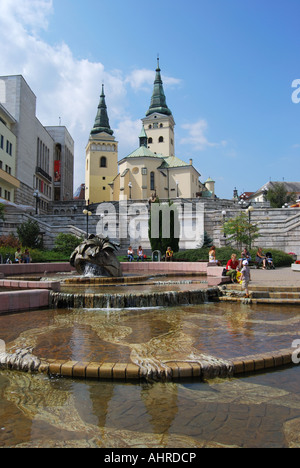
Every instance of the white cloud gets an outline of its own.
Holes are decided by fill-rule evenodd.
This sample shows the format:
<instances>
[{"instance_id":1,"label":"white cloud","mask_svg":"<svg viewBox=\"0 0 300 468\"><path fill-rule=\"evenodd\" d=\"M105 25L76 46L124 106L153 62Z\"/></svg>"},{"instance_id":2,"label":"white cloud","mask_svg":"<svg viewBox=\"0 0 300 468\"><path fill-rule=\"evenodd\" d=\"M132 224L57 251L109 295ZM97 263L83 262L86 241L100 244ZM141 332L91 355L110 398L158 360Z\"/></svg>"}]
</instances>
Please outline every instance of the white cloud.
<instances>
[{"instance_id":1,"label":"white cloud","mask_svg":"<svg viewBox=\"0 0 300 468\"><path fill-rule=\"evenodd\" d=\"M40 33L46 30L54 10L52 0L0 0L0 50L1 64L0 75L23 75L29 85L37 97L37 116L44 126L58 125L61 118L61 124L67 127L75 141L75 187L85 181L81 179L84 173L85 153L85 148L97 111L102 81L105 85L106 102L109 110L110 125L115 131L115 135L119 142L120 156L127 154L138 146L138 137L142 123L129 115L127 98L130 88L135 91L152 88L155 72L150 70L135 70L127 77L119 70L107 71L101 62L92 62L86 59L79 60L74 55L68 44L63 42L55 45L51 45L41 39ZM181 81L170 77L162 77L167 86L177 85Z\"/></svg>"},{"instance_id":2,"label":"white cloud","mask_svg":"<svg viewBox=\"0 0 300 468\"><path fill-rule=\"evenodd\" d=\"M180 140L180 144L192 145L194 149L199 150L204 150L210 147L215 147L226 146L226 141L222 141L219 143L210 142L207 137L206 134L208 127L207 121L205 119L201 119L194 123L186 124L182 125L183 130L187 130L188 136Z\"/></svg>"}]
</instances>

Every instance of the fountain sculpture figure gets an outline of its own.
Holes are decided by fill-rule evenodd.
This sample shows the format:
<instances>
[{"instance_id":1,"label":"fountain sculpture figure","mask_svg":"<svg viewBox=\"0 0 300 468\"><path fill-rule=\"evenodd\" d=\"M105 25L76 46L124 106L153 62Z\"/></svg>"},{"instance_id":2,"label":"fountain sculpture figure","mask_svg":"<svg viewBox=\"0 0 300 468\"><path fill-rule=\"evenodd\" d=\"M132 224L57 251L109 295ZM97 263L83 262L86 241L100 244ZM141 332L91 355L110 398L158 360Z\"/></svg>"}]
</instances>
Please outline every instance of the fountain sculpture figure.
<instances>
[{"instance_id":1,"label":"fountain sculpture figure","mask_svg":"<svg viewBox=\"0 0 300 468\"><path fill-rule=\"evenodd\" d=\"M112 241L108 237L102 238L92 234L77 247L71 255L70 259L70 263L77 271L81 275L85 275L90 273L95 276L117 277L121 277L123 276L120 262L119 261L115 254L120 245Z\"/></svg>"}]
</instances>

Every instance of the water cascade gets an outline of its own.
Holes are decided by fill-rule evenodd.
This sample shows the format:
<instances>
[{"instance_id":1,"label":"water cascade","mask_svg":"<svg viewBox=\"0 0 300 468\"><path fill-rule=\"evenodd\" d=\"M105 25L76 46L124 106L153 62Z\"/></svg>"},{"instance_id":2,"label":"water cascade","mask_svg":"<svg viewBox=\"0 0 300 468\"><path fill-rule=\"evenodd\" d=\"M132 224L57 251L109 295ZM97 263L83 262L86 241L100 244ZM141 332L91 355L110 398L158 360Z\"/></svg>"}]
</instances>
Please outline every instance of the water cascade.
<instances>
[{"instance_id":1,"label":"water cascade","mask_svg":"<svg viewBox=\"0 0 300 468\"><path fill-rule=\"evenodd\" d=\"M75 294L60 292L50 292L50 307L57 308L95 308L99 309L114 308L118 309L152 307L169 307L181 305L192 305L201 304L218 299L220 292L218 288L210 288L206 289L201 289L186 291L165 291L146 293L128 293L120 294L90 293Z\"/></svg>"}]
</instances>

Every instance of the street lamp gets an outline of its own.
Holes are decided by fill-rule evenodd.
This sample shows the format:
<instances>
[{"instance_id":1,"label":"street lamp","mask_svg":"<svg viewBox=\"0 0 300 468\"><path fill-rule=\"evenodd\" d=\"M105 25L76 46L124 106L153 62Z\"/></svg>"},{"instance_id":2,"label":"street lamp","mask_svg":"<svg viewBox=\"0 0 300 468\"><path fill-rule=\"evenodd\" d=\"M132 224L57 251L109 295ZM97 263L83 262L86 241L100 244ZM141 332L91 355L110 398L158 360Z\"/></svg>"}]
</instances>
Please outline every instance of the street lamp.
<instances>
[{"instance_id":1,"label":"street lamp","mask_svg":"<svg viewBox=\"0 0 300 468\"><path fill-rule=\"evenodd\" d=\"M38 190L35 190L33 194L33 195L36 200L36 216L38 213L38 206L40 201L40 197L39 192Z\"/></svg>"},{"instance_id":2,"label":"street lamp","mask_svg":"<svg viewBox=\"0 0 300 468\"><path fill-rule=\"evenodd\" d=\"M86 215L86 223L87 239L89 236L89 232L88 234L89 228L89 216L93 215L92 214L92 212L87 209L84 209L83 212L84 215Z\"/></svg>"},{"instance_id":3,"label":"street lamp","mask_svg":"<svg viewBox=\"0 0 300 468\"><path fill-rule=\"evenodd\" d=\"M227 212L224 210L222 211L223 225L223 229L224 233L223 237L225 238L227 237L224 230L225 220L226 222L226 216Z\"/></svg>"},{"instance_id":4,"label":"street lamp","mask_svg":"<svg viewBox=\"0 0 300 468\"><path fill-rule=\"evenodd\" d=\"M252 248L251 231L251 225L250 227L251 221L251 213L254 209L252 205L251 205L247 208L246 212L248 213L249 221L249 246L250 250Z\"/></svg>"},{"instance_id":5,"label":"street lamp","mask_svg":"<svg viewBox=\"0 0 300 468\"><path fill-rule=\"evenodd\" d=\"M132 195L132 183L130 182L128 183L129 191L129 198L131 201Z\"/></svg>"}]
</instances>

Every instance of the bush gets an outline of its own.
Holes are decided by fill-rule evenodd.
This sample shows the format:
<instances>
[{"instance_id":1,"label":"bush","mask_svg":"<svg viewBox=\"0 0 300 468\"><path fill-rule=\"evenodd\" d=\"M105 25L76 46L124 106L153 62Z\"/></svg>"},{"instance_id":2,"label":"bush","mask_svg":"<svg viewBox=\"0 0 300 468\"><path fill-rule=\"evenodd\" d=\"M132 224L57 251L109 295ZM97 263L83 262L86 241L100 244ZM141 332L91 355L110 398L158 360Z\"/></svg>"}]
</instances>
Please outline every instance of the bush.
<instances>
[{"instance_id":1,"label":"bush","mask_svg":"<svg viewBox=\"0 0 300 468\"><path fill-rule=\"evenodd\" d=\"M209 248L201 248L197 249L182 251L174 254L174 258L178 260L185 260L191 262L196 262L202 260L208 261L208 256ZM290 266L293 262L292 257L286 253L282 251L272 249L268 249L271 253L275 267L279 267ZM227 263L233 253L237 254L237 258L240 258L241 250L229 247L225 247L223 248L216 248L216 258L222 262L222 265L226 266ZM258 248L255 248L250 250L252 261L255 261L256 253Z\"/></svg>"},{"instance_id":2,"label":"bush","mask_svg":"<svg viewBox=\"0 0 300 468\"><path fill-rule=\"evenodd\" d=\"M60 252L65 255L70 256L72 253L76 248L83 240L83 238L79 238L74 235L70 234L67 234L61 233L56 237L55 242L55 246L54 251L56 252Z\"/></svg>"},{"instance_id":3,"label":"bush","mask_svg":"<svg viewBox=\"0 0 300 468\"><path fill-rule=\"evenodd\" d=\"M21 246L20 243L19 239L12 234L11 234L7 236L1 236L0 239L0 247L8 247L17 248Z\"/></svg>"}]
</instances>

